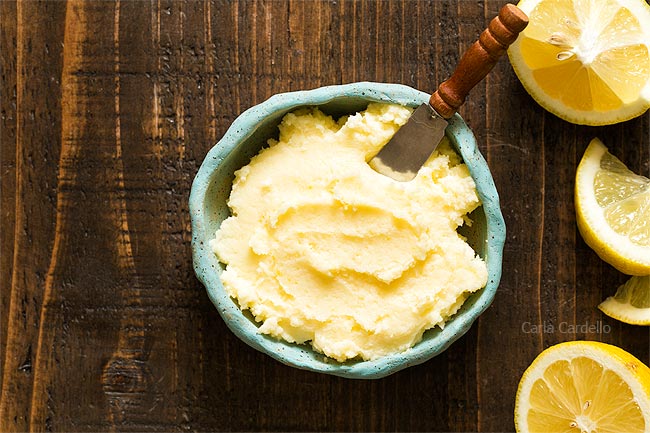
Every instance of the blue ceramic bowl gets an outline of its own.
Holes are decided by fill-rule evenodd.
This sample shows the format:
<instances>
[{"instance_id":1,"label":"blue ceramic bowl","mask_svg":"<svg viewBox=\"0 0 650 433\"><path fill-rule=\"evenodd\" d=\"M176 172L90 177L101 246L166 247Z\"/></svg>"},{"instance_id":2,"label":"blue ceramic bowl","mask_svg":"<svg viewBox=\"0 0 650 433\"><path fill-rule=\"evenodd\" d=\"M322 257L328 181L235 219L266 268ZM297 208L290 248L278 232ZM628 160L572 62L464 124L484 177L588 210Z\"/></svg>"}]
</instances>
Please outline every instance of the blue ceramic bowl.
<instances>
[{"instance_id":1,"label":"blue ceramic bowl","mask_svg":"<svg viewBox=\"0 0 650 433\"><path fill-rule=\"evenodd\" d=\"M227 295L219 279L224 268L210 248L209 243L223 220L229 216L227 204L235 171L248 163L251 157L258 153L270 137L277 136L277 126L285 114L302 106L317 106L323 111L336 117L363 110L371 101L390 102L415 107L429 100L429 95L404 85L362 82L344 85L324 87L312 90L278 94L246 111L237 118L220 141L209 151L194 180L190 196L193 260L196 275L206 288L209 296L227 325L238 337L251 346L288 365L299 368L351 378L380 378L410 366L422 363L442 352L453 342L467 332L471 325L493 300L501 276L502 254L505 237L505 225L500 209L498 195L487 164L478 149L472 132L458 114L450 120L446 133L452 144L461 155L475 181L483 205L472 214L474 225L460 229L477 253L487 262L489 276L486 287L470 296L456 315L450 319L442 330L436 328L425 332L422 340L409 350L370 361L352 361L340 363L312 350L310 346L289 343L258 333L258 325L248 311L241 311L236 302Z\"/></svg>"}]
</instances>

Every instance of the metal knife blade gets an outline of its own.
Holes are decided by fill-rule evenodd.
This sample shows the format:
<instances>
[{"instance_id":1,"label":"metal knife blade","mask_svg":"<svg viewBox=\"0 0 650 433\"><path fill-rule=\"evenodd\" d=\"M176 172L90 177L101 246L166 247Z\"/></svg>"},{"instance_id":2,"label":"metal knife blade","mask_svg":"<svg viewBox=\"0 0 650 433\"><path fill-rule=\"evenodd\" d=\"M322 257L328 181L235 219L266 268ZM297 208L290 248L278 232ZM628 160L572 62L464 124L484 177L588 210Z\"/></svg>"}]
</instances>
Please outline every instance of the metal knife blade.
<instances>
[{"instance_id":1,"label":"metal knife blade","mask_svg":"<svg viewBox=\"0 0 650 433\"><path fill-rule=\"evenodd\" d=\"M422 165L426 162L444 136L448 121L438 114L428 103L419 106L412 114L408 121L399 129L385 146L380 150L378 154L369 161L369 165L376 171L399 181L409 181L413 179Z\"/></svg>"}]
</instances>

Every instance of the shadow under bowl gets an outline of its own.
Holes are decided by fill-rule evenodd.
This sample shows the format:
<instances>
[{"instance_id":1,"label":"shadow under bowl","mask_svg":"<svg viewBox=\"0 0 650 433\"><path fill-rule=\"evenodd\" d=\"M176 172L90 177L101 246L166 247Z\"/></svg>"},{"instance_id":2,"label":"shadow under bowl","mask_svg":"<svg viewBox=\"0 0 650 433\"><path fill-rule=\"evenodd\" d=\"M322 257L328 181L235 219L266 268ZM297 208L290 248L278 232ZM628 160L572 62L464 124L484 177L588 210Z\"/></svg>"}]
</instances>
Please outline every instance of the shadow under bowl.
<instances>
[{"instance_id":1,"label":"shadow under bowl","mask_svg":"<svg viewBox=\"0 0 650 433\"><path fill-rule=\"evenodd\" d=\"M236 119L223 137L207 154L193 182L190 198L193 262L196 275L206 288L210 298L231 331L250 346L290 366L350 378L381 378L410 366L420 364L441 353L452 343L468 331L474 321L491 304L500 280L505 232L505 225L500 208L498 195L488 167L478 148L473 134L458 114L449 121L446 133L452 145L461 156L475 181L482 205L471 214L473 224L458 229L479 256L487 262L488 282L484 288L470 295L461 308L441 329L436 327L425 332L421 341L409 350L370 361L354 360L340 363L313 350L310 345L289 343L257 332L259 325L248 311L242 311L235 300L227 295L219 278L224 268L208 245L220 225L231 214L227 204L235 171L247 164L266 144L267 140L278 136L277 127L284 115L302 106L317 106L325 113L338 117L364 110L370 102L394 103L414 107L427 102L430 95L404 85L364 82L324 87L311 90L278 94L244 112Z\"/></svg>"}]
</instances>

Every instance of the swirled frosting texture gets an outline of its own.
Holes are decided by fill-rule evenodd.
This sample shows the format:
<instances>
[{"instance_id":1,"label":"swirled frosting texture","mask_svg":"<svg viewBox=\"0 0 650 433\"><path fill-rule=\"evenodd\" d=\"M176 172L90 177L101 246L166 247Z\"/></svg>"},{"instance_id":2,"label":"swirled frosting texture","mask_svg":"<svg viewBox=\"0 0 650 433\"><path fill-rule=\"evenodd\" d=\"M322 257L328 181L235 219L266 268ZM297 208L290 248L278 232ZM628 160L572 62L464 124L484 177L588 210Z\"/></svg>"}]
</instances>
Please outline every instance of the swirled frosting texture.
<instances>
[{"instance_id":1,"label":"swirled frosting texture","mask_svg":"<svg viewBox=\"0 0 650 433\"><path fill-rule=\"evenodd\" d=\"M411 109L397 105L373 103L363 112L336 121L317 109L302 109L286 115L280 125L280 136L236 173L229 202L232 215L222 223L211 246L226 267L221 277L225 290L261 323L259 331L292 342L310 342L315 349L339 361L357 358L368 360L406 350L418 342L427 329L440 326L459 309L466 297L487 283L487 266L455 230L464 223L471 223L465 215L480 205L473 180L464 164L447 143L443 141L412 182L397 182L372 170L367 163L408 119Z\"/></svg>"}]
</instances>

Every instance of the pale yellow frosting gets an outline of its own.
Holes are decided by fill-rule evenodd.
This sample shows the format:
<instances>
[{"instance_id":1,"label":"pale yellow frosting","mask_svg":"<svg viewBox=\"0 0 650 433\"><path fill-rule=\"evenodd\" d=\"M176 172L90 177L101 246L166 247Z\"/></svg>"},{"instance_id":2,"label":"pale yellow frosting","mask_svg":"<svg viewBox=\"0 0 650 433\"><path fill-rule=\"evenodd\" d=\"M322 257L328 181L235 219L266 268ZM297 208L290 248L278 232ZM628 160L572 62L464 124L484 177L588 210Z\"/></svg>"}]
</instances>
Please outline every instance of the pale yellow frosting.
<instances>
[{"instance_id":1,"label":"pale yellow frosting","mask_svg":"<svg viewBox=\"0 0 650 433\"><path fill-rule=\"evenodd\" d=\"M233 215L223 222L211 245L221 261L228 266L221 276L224 287L243 309L248 309L261 324L259 331L292 342L310 342L316 350L339 361L355 358L367 360L406 350L419 341L425 330L440 326L459 309L468 294L483 287L488 279L486 265L455 230L467 220L465 215L480 205L473 179L457 154L444 141L412 182L399 182L375 172L367 163L410 116L411 110L401 105L369 104L366 111L336 121L316 109L302 109L286 115L281 123L279 141L270 140L269 145L236 173L229 204Z\"/></svg>"}]
</instances>

